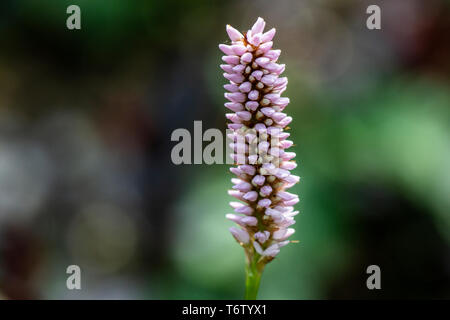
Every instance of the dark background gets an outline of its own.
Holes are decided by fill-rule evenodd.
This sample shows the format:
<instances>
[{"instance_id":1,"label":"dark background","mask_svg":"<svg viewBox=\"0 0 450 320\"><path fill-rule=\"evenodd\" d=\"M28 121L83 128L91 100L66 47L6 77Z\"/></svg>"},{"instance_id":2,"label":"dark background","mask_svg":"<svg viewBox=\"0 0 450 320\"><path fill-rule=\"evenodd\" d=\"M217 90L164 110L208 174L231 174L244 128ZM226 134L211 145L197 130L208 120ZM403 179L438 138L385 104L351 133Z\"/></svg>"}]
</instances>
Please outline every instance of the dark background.
<instances>
[{"instance_id":1,"label":"dark background","mask_svg":"<svg viewBox=\"0 0 450 320\"><path fill-rule=\"evenodd\" d=\"M4 299L32 298L51 299L242 299L244 284L244 254L227 231L232 224L223 217L229 211L227 189L231 186L228 165L173 165L170 158L172 130L185 127L193 133L193 120L203 120L203 128L225 129L224 83L217 44L227 42L226 23L244 31L250 28L259 15L267 21L267 28L276 27L275 47L281 49L289 84L285 94L292 100L286 111L295 118L290 127L299 166L294 172L303 179L292 191L300 195L294 244L285 247L265 271L259 292L262 299L449 298L450 267L450 41L450 7L448 1L311 1L169 1L89 0L79 1L33 0L2 0L0 6L0 295ZM73 263L82 269L82 291L71 291L66 289L66 268ZM382 289L371 291L366 288L366 267L372 264L380 265ZM66 7L73 3L81 6L81 30L66 29ZM371 4L380 5L382 30L366 29L366 9Z\"/></svg>"}]
</instances>

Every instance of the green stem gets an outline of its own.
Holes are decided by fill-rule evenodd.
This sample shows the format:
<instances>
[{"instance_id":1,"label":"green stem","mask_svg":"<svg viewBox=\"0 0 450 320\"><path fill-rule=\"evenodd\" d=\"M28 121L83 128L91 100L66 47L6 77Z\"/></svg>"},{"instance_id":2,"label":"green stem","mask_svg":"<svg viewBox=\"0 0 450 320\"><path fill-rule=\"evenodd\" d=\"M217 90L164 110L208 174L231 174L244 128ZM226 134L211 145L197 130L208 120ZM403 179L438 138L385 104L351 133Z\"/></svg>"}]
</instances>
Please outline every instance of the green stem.
<instances>
[{"instance_id":1,"label":"green stem","mask_svg":"<svg viewBox=\"0 0 450 320\"><path fill-rule=\"evenodd\" d=\"M260 282L261 276L264 268L258 267L257 261L257 257L254 255L252 258L247 260L246 267L246 283L245 300L256 300Z\"/></svg>"}]
</instances>

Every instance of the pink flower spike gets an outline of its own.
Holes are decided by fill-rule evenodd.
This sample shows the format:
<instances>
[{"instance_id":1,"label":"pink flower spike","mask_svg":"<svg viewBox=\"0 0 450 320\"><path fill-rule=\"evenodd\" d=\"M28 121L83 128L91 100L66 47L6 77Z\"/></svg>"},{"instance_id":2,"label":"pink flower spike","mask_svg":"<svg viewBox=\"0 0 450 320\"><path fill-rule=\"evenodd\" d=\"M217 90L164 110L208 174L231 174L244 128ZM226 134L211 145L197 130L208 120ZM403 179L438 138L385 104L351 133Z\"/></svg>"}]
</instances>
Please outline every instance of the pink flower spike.
<instances>
[{"instance_id":1,"label":"pink flower spike","mask_svg":"<svg viewBox=\"0 0 450 320\"><path fill-rule=\"evenodd\" d=\"M276 32L275 27L264 33L265 23L262 18L258 18L254 25L244 35L232 27L227 25L227 32L233 43L222 44L218 48L226 55L221 59L227 63L220 66L230 83L223 86L227 92L224 97L230 101L224 105L234 113L226 113L227 125L232 132L227 132L228 142L234 153L230 155L235 164L229 171L237 178L232 179L233 187L227 193L240 201L229 202L235 213L225 215L228 219L237 223L241 226L230 228L230 232L244 249L249 262L255 265L260 270L277 256L281 248L289 243L288 237L296 231L291 227L295 222L294 216L298 213L293 206L300 201L298 196L286 191L300 181L300 177L290 172L297 167L295 161L289 161L295 157L295 153L285 151L293 145L293 141L287 140L290 135L286 130L287 125L294 119L283 111L289 103L289 98L282 96L286 89L288 82L287 77L278 77L285 70L286 66L277 62L281 53L280 49L273 49L273 39Z\"/></svg>"}]
</instances>

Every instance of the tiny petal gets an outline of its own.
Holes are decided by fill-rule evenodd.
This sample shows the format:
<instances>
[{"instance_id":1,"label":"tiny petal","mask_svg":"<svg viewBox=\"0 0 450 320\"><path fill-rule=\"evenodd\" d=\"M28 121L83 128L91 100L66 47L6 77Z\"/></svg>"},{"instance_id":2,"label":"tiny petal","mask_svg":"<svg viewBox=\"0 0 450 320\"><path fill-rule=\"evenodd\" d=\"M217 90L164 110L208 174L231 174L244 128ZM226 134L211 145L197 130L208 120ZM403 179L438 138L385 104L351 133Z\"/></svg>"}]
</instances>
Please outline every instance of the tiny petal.
<instances>
[{"instance_id":1,"label":"tiny petal","mask_svg":"<svg viewBox=\"0 0 450 320\"><path fill-rule=\"evenodd\" d=\"M222 64L221 63L220 68L223 70L227 73L233 73L233 66L228 64Z\"/></svg>"},{"instance_id":2,"label":"tiny petal","mask_svg":"<svg viewBox=\"0 0 450 320\"><path fill-rule=\"evenodd\" d=\"M243 75L234 73L230 74L226 73L224 73L224 77L231 81L235 82L236 83L240 83L246 78ZM242 101L238 101L241 102L246 101L244 100Z\"/></svg>"},{"instance_id":3,"label":"tiny petal","mask_svg":"<svg viewBox=\"0 0 450 320\"><path fill-rule=\"evenodd\" d=\"M229 55L234 55L234 51L233 51L232 47L224 44L219 44L219 48L224 54Z\"/></svg>"},{"instance_id":4,"label":"tiny petal","mask_svg":"<svg viewBox=\"0 0 450 320\"><path fill-rule=\"evenodd\" d=\"M276 32L276 30L277 29L273 28L263 34L262 37L262 42L267 42L272 40Z\"/></svg>"},{"instance_id":5,"label":"tiny petal","mask_svg":"<svg viewBox=\"0 0 450 320\"><path fill-rule=\"evenodd\" d=\"M272 41L268 41L260 45L258 51L262 52L260 53L265 53L269 51L272 47L273 46L273 42Z\"/></svg>"},{"instance_id":6,"label":"tiny petal","mask_svg":"<svg viewBox=\"0 0 450 320\"><path fill-rule=\"evenodd\" d=\"M249 92L248 97L251 100L257 100L259 97L259 91L255 90L253 90Z\"/></svg>"},{"instance_id":7,"label":"tiny petal","mask_svg":"<svg viewBox=\"0 0 450 320\"><path fill-rule=\"evenodd\" d=\"M280 112L276 112L270 117L277 122L279 122L284 119L285 119L287 115L284 113Z\"/></svg>"},{"instance_id":8,"label":"tiny petal","mask_svg":"<svg viewBox=\"0 0 450 320\"><path fill-rule=\"evenodd\" d=\"M234 92L236 93L225 93L225 98L229 99L230 101L240 103L240 102L244 102L246 100L246 96L243 94L239 92Z\"/></svg>"},{"instance_id":9,"label":"tiny petal","mask_svg":"<svg viewBox=\"0 0 450 320\"><path fill-rule=\"evenodd\" d=\"M259 104L258 102L254 101L248 101L247 103L246 101L245 107L249 110L254 111L258 108Z\"/></svg>"},{"instance_id":10,"label":"tiny petal","mask_svg":"<svg viewBox=\"0 0 450 320\"><path fill-rule=\"evenodd\" d=\"M261 112L265 115L269 117L274 113L275 113L275 110L273 108L269 107L263 107L265 108L261 108Z\"/></svg>"},{"instance_id":11,"label":"tiny petal","mask_svg":"<svg viewBox=\"0 0 450 320\"><path fill-rule=\"evenodd\" d=\"M280 126L284 127L288 125L288 124L292 122L293 118L289 116L286 117L279 121L277 121Z\"/></svg>"},{"instance_id":12,"label":"tiny petal","mask_svg":"<svg viewBox=\"0 0 450 320\"><path fill-rule=\"evenodd\" d=\"M284 201L284 204L288 206L292 206L296 204L300 201L299 198L294 198L294 199L286 201Z\"/></svg>"},{"instance_id":13,"label":"tiny petal","mask_svg":"<svg viewBox=\"0 0 450 320\"><path fill-rule=\"evenodd\" d=\"M223 86L225 87L224 88L229 91L232 92L237 92L239 89L239 87L233 84L227 84Z\"/></svg>"},{"instance_id":14,"label":"tiny petal","mask_svg":"<svg viewBox=\"0 0 450 320\"><path fill-rule=\"evenodd\" d=\"M249 82L245 82L241 84L238 88L241 92L246 93L250 91L252 87L252 84Z\"/></svg>"},{"instance_id":15,"label":"tiny petal","mask_svg":"<svg viewBox=\"0 0 450 320\"><path fill-rule=\"evenodd\" d=\"M256 226L258 222L257 218L252 216L246 216L241 219L241 222L245 224L246 225L252 226Z\"/></svg>"},{"instance_id":16,"label":"tiny petal","mask_svg":"<svg viewBox=\"0 0 450 320\"><path fill-rule=\"evenodd\" d=\"M233 72L236 73L243 73L243 72L245 68L245 66L240 64L235 66L232 69Z\"/></svg>"},{"instance_id":17,"label":"tiny petal","mask_svg":"<svg viewBox=\"0 0 450 320\"><path fill-rule=\"evenodd\" d=\"M244 217L234 214L226 214L225 218L226 217L229 220L239 224L245 224L242 222L242 218Z\"/></svg>"},{"instance_id":18,"label":"tiny petal","mask_svg":"<svg viewBox=\"0 0 450 320\"><path fill-rule=\"evenodd\" d=\"M263 255L268 256L274 257L280 252L278 244L274 244L270 246L263 252Z\"/></svg>"},{"instance_id":19,"label":"tiny petal","mask_svg":"<svg viewBox=\"0 0 450 320\"><path fill-rule=\"evenodd\" d=\"M255 46L259 46L261 42L261 39L262 35L260 34L256 34L254 35L249 39L249 43L250 43Z\"/></svg>"},{"instance_id":20,"label":"tiny petal","mask_svg":"<svg viewBox=\"0 0 450 320\"><path fill-rule=\"evenodd\" d=\"M264 195L264 196L268 196L272 193L272 189L273 190L271 186L267 185L265 186L264 186L260 189L260 193Z\"/></svg>"},{"instance_id":21,"label":"tiny petal","mask_svg":"<svg viewBox=\"0 0 450 320\"><path fill-rule=\"evenodd\" d=\"M247 121L251 119L252 115L250 112L246 111L240 111L236 113L238 117L244 120L245 121Z\"/></svg>"},{"instance_id":22,"label":"tiny petal","mask_svg":"<svg viewBox=\"0 0 450 320\"><path fill-rule=\"evenodd\" d=\"M250 155L248 158L248 162L251 164L255 164L256 163L258 159L258 155Z\"/></svg>"},{"instance_id":23,"label":"tiny petal","mask_svg":"<svg viewBox=\"0 0 450 320\"><path fill-rule=\"evenodd\" d=\"M261 82L262 82L267 85L270 86L274 84L277 79L277 76L272 74L268 74L270 75L266 75L261 78Z\"/></svg>"},{"instance_id":24,"label":"tiny petal","mask_svg":"<svg viewBox=\"0 0 450 320\"><path fill-rule=\"evenodd\" d=\"M233 197L237 199L241 200L244 198L242 198L244 193L241 192L237 190L228 190L228 194Z\"/></svg>"},{"instance_id":25,"label":"tiny petal","mask_svg":"<svg viewBox=\"0 0 450 320\"><path fill-rule=\"evenodd\" d=\"M246 200L251 201L255 201L258 197L258 193L255 191L251 191L249 192L248 192L242 197Z\"/></svg>"},{"instance_id":26,"label":"tiny petal","mask_svg":"<svg viewBox=\"0 0 450 320\"><path fill-rule=\"evenodd\" d=\"M241 63L246 64L252 61L253 57L253 55L249 52L244 53L241 57L240 60Z\"/></svg>"},{"instance_id":27,"label":"tiny petal","mask_svg":"<svg viewBox=\"0 0 450 320\"><path fill-rule=\"evenodd\" d=\"M263 141L258 144L258 151L263 153L267 153L268 150L270 146L270 143L266 141Z\"/></svg>"},{"instance_id":28,"label":"tiny petal","mask_svg":"<svg viewBox=\"0 0 450 320\"><path fill-rule=\"evenodd\" d=\"M261 175L257 175L252 179L252 183L259 186L263 185L265 181L265 177Z\"/></svg>"},{"instance_id":29,"label":"tiny petal","mask_svg":"<svg viewBox=\"0 0 450 320\"><path fill-rule=\"evenodd\" d=\"M252 175L254 175L256 170L254 166L250 165L242 165L238 167L240 168L240 169L247 174Z\"/></svg>"},{"instance_id":30,"label":"tiny petal","mask_svg":"<svg viewBox=\"0 0 450 320\"><path fill-rule=\"evenodd\" d=\"M235 54L239 56L243 55L247 50L245 46L241 45L232 45L231 48L234 53Z\"/></svg>"},{"instance_id":31,"label":"tiny petal","mask_svg":"<svg viewBox=\"0 0 450 320\"><path fill-rule=\"evenodd\" d=\"M285 140L281 142L280 141L280 146L284 149L286 149L292 146L293 145L293 141L289 140Z\"/></svg>"},{"instance_id":32,"label":"tiny petal","mask_svg":"<svg viewBox=\"0 0 450 320\"><path fill-rule=\"evenodd\" d=\"M270 233L267 231L263 232L258 232L254 234L255 240L256 238L258 242L262 244L268 239L268 236L265 234L268 233L270 237Z\"/></svg>"},{"instance_id":33,"label":"tiny petal","mask_svg":"<svg viewBox=\"0 0 450 320\"><path fill-rule=\"evenodd\" d=\"M239 64L240 60L239 56L231 55L226 55L228 56L223 56L222 59L226 63L235 65Z\"/></svg>"},{"instance_id":34,"label":"tiny petal","mask_svg":"<svg viewBox=\"0 0 450 320\"><path fill-rule=\"evenodd\" d=\"M257 242L253 242L253 245L257 253L259 253L261 255L263 254L263 250L259 243Z\"/></svg>"},{"instance_id":35,"label":"tiny petal","mask_svg":"<svg viewBox=\"0 0 450 320\"><path fill-rule=\"evenodd\" d=\"M270 62L270 59L266 57L260 57L255 60L255 61L258 65L264 67L266 65ZM231 48L230 49L231 51Z\"/></svg>"},{"instance_id":36,"label":"tiny petal","mask_svg":"<svg viewBox=\"0 0 450 320\"><path fill-rule=\"evenodd\" d=\"M260 33L264 30L265 25L265 21L260 17L258 17L257 21L255 23L252 27L251 31L253 35Z\"/></svg>"},{"instance_id":37,"label":"tiny petal","mask_svg":"<svg viewBox=\"0 0 450 320\"><path fill-rule=\"evenodd\" d=\"M292 159L297 155L293 152L285 152L282 157L283 160L287 161Z\"/></svg>"},{"instance_id":38,"label":"tiny petal","mask_svg":"<svg viewBox=\"0 0 450 320\"><path fill-rule=\"evenodd\" d=\"M230 40L234 41L238 41L243 38L243 35L237 30L231 26L229 25L227 25L226 28L227 33L230 39Z\"/></svg>"},{"instance_id":39,"label":"tiny petal","mask_svg":"<svg viewBox=\"0 0 450 320\"><path fill-rule=\"evenodd\" d=\"M227 102L229 103L225 103L225 107L226 107L231 110L235 112L244 110L244 108L242 104L233 102Z\"/></svg>"},{"instance_id":40,"label":"tiny petal","mask_svg":"<svg viewBox=\"0 0 450 320\"><path fill-rule=\"evenodd\" d=\"M263 55L268 58L274 62L277 60L281 53L281 50L270 50L268 51Z\"/></svg>"},{"instance_id":41,"label":"tiny petal","mask_svg":"<svg viewBox=\"0 0 450 320\"><path fill-rule=\"evenodd\" d=\"M264 73L260 70L255 70L257 71L252 72L252 74L251 74L255 79L259 81L259 79L260 81Z\"/></svg>"},{"instance_id":42,"label":"tiny petal","mask_svg":"<svg viewBox=\"0 0 450 320\"><path fill-rule=\"evenodd\" d=\"M249 243L250 237L247 231L243 229L234 227L230 227L232 228L229 228L230 233L234 236L236 240L245 244Z\"/></svg>"},{"instance_id":43,"label":"tiny petal","mask_svg":"<svg viewBox=\"0 0 450 320\"><path fill-rule=\"evenodd\" d=\"M264 199L260 199L262 200L258 201L258 206L266 208L270 206L271 202L271 200L266 198Z\"/></svg>"},{"instance_id":44,"label":"tiny petal","mask_svg":"<svg viewBox=\"0 0 450 320\"><path fill-rule=\"evenodd\" d=\"M232 124L227 124L227 127L232 130L237 130L241 128L244 125L240 124L230 123Z\"/></svg>"},{"instance_id":45,"label":"tiny petal","mask_svg":"<svg viewBox=\"0 0 450 320\"><path fill-rule=\"evenodd\" d=\"M283 161L280 166L280 168L288 170L292 170L296 168L297 166L297 164L295 162L291 161Z\"/></svg>"},{"instance_id":46,"label":"tiny petal","mask_svg":"<svg viewBox=\"0 0 450 320\"><path fill-rule=\"evenodd\" d=\"M251 188L251 184L245 181L240 180L243 181L233 186L233 189L236 189L240 191L245 192L249 191Z\"/></svg>"}]
</instances>

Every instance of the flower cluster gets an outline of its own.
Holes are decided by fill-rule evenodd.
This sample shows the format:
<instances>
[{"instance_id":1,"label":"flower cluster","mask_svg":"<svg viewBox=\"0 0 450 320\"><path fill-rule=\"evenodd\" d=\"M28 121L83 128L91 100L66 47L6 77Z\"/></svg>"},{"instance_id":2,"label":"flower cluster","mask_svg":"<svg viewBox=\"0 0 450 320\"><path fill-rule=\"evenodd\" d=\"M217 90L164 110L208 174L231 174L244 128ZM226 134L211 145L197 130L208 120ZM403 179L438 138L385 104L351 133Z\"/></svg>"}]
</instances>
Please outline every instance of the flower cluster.
<instances>
[{"instance_id":1,"label":"flower cluster","mask_svg":"<svg viewBox=\"0 0 450 320\"><path fill-rule=\"evenodd\" d=\"M235 152L232 156L237 165L229 170L238 177L232 179L233 187L228 193L242 202L229 203L236 213L225 215L229 219L240 226L230 228L230 232L246 251L247 257L259 257L259 262L266 263L272 260L279 252L281 247L289 243L287 239L295 230L289 227L295 223L294 216L298 213L293 207L299 200L297 195L285 191L299 181L299 177L289 172L297 166L293 160L295 153L284 151L294 143L287 139L290 135L284 130L293 118L282 112L289 103L289 98L281 97L286 88L288 79L280 76L286 65L276 63L281 51L272 49L275 29L264 32L265 21L259 17L253 27L243 34L227 24L226 30L231 41L229 45L219 44L220 50L226 54L222 59L225 63L220 66L225 72L224 77L230 81L224 87L228 92L224 95L229 101L224 105L233 112L225 115L231 122L227 125L233 132L228 136L233 142L231 146Z\"/></svg>"}]
</instances>

